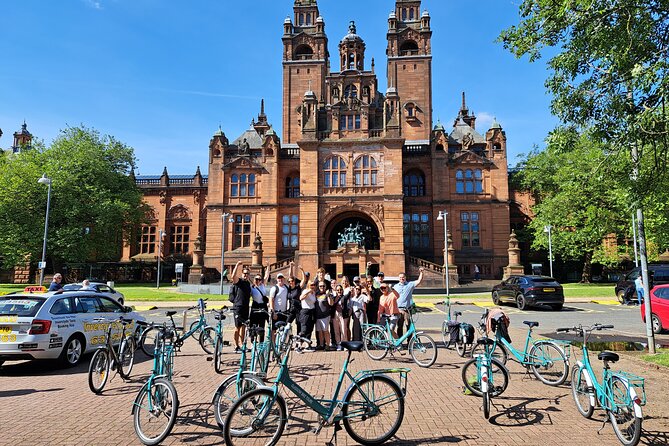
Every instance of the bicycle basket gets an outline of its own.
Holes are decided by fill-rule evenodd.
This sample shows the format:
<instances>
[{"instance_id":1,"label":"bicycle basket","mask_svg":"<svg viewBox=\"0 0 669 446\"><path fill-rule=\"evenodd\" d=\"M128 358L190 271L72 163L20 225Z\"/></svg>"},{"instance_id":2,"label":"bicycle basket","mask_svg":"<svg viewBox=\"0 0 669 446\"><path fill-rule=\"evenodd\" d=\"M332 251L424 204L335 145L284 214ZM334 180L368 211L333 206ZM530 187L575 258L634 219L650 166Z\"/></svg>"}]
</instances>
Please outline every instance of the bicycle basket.
<instances>
[{"instance_id":1,"label":"bicycle basket","mask_svg":"<svg viewBox=\"0 0 669 446\"><path fill-rule=\"evenodd\" d=\"M464 333L465 333L465 337L464 342L468 344L472 344L474 341L474 336L475 330L474 328L471 324L467 323L461 323L460 326L461 326Z\"/></svg>"},{"instance_id":2,"label":"bicycle basket","mask_svg":"<svg viewBox=\"0 0 669 446\"><path fill-rule=\"evenodd\" d=\"M637 375L622 371L616 371L611 374L620 378L628 384L630 388L634 389L637 396L640 400L642 406L646 404L645 379Z\"/></svg>"}]
</instances>

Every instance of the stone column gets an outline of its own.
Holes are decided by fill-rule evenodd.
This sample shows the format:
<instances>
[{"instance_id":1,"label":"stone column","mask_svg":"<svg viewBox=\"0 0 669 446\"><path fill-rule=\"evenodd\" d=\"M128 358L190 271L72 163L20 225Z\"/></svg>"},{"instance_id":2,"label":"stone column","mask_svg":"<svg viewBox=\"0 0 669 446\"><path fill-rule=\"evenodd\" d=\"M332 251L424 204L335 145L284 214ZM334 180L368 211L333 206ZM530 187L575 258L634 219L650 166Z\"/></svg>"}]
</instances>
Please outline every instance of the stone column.
<instances>
[{"instance_id":1,"label":"stone column","mask_svg":"<svg viewBox=\"0 0 669 446\"><path fill-rule=\"evenodd\" d=\"M259 233L257 233L254 243L254 248L252 252L252 266L262 266L263 256L263 245L261 237Z\"/></svg>"},{"instance_id":2,"label":"stone column","mask_svg":"<svg viewBox=\"0 0 669 446\"><path fill-rule=\"evenodd\" d=\"M205 269L203 266L203 259L204 251L202 248L202 239L200 235L198 235L194 243L193 258L193 265L189 268L188 283L191 284L200 284L201 275L204 273Z\"/></svg>"},{"instance_id":3,"label":"stone column","mask_svg":"<svg viewBox=\"0 0 669 446\"><path fill-rule=\"evenodd\" d=\"M455 260L455 250L453 247L453 243L451 233L450 231L447 231L447 254L449 270L449 287L457 287L459 284L459 275L457 270L457 266Z\"/></svg>"},{"instance_id":4,"label":"stone column","mask_svg":"<svg viewBox=\"0 0 669 446\"><path fill-rule=\"evenodd\" d=\"M510 235L508 253L509 261L509 265L504 268L504 275L503 280L506 280L509 276L514 275L520 275L524 274L524 268L520 261L520 251L519 244L514 230L513 229Z\"/></svg>"}]
</instances>

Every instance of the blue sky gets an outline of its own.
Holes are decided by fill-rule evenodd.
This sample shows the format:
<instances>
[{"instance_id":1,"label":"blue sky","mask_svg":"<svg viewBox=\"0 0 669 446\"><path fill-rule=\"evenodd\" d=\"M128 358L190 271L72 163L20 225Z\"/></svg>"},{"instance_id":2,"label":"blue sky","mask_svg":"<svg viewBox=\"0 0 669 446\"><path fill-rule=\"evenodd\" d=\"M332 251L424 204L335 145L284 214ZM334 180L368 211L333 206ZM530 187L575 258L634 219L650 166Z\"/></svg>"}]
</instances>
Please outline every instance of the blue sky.
<instances>
[{"instance_id":1,"label":"blue sky","mask_svg":"<svg viewBox=\"0 0 669 446\"><path fill-rule=\"evenodd\" d=\"M32 134L48 143L65 127L83 124L115 137L133 147L138 161L138 174L160 174L165 165L171 174L193 174L199 164L206 173L209 140L220 124L231 141L241 134L258 114L260 99L264 97L269 121L281 134L282 36L284 18L292 13L293 0L259 0L255 1L213 0L170 1L160 0L23 0L4 2L0 26L0 127L4 132L0 145L4 149L12 144L12 135L25 119ZM544 84L547 73L544 61L532 64L525 59L518 60L494 41L501 30L518 21L518 0L423 0L422 8L430 11L432 30L434 116L450 127L459 109L462 91L466 91L468 107L478 115L477 128L483 133L495 116L508 135L509 165L515 165L519 154L528 152L535 144L543 147L545 137L558 121L550 115ZM385 62L387 16L394 8L394 0L319 0L320 11L325 20L331 55L336 55L338 42L347 32L349 20L355 20L358 33L366 42L366 70L374 56L380 91L386 91Z\"/></svg>"}]
</instances>

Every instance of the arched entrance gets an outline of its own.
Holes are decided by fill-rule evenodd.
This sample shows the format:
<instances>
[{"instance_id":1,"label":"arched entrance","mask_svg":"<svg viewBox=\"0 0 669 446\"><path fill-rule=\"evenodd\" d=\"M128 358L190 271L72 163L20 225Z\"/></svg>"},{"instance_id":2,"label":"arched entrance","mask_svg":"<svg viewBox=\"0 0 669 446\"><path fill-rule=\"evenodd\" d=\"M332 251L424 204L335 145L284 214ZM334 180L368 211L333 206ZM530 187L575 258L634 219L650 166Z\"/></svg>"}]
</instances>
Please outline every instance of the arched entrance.
<instances>
[{"instance_id":1,"label":"arched entrance","mask_svg":"<svg viewBox=\"0 0 669 446\"><path fill-rule=\"evenodd\" d=\"M327 244L326 250L334 251L344 246L344 242L357 243L359 248L367 250L380 250L380 242L379 231L375 223L368 217L362 214L351 212L342 215L332 221L329 225L326 235Z\"/></svg>"}]
</instances>

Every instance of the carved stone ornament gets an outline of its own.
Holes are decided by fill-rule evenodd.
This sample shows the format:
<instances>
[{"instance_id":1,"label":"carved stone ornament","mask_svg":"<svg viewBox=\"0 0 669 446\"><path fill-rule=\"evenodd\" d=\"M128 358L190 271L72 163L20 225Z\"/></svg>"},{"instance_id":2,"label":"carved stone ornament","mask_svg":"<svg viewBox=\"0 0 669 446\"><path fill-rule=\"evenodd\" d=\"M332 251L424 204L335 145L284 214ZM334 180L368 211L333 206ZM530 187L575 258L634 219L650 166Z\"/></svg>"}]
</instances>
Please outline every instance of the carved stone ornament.
<instances>
[{"instance_id":1,"label":"carved stone ornament","mask_svg":"<svg viewBox=\"0 0 669 446\"><path fill-rule=\"evenodd\" d=\"M462 146L463 150L468 150L474 143L474 139L471 133L467 133L463 136L462 141Z\"/></svg>"},{"instance_id":2,"label":"carved stone ornament","mask_svg":"<svg viewBox=\"0 0 669 446\"><path fill-rule=\"evenodd\" d=\"M188 209L184 205L179 204L170 209L168 213L168 218L172 220L190 220L190 213Z\"/></svg>"},{"instance_id":3,"label":"carved stone ornament","mask_svg":"<svg viewBox=\"0 0 669 446\"><path fill-rule=\"evenodd\" d=\"M167 192L165 191L160 191L159 194L159 200L161 204L165 204L167 200Z\"/></svg>"}]
</instances>

